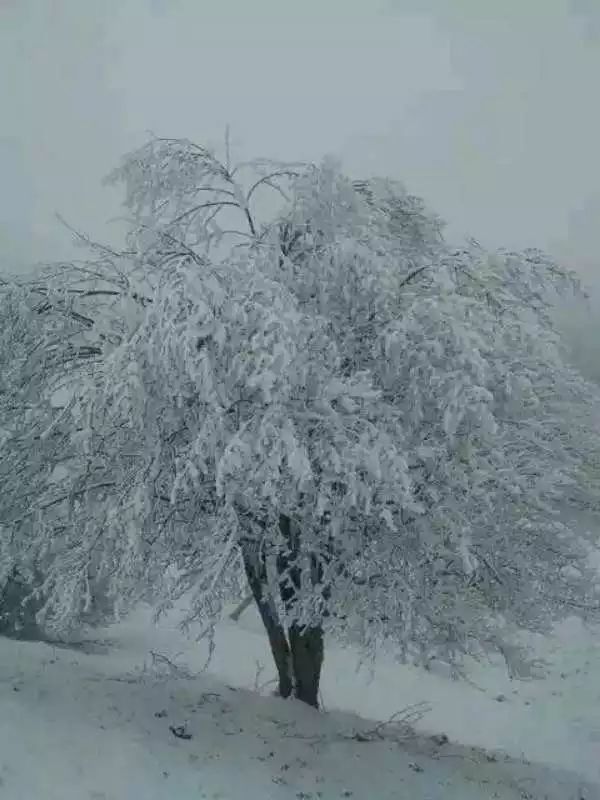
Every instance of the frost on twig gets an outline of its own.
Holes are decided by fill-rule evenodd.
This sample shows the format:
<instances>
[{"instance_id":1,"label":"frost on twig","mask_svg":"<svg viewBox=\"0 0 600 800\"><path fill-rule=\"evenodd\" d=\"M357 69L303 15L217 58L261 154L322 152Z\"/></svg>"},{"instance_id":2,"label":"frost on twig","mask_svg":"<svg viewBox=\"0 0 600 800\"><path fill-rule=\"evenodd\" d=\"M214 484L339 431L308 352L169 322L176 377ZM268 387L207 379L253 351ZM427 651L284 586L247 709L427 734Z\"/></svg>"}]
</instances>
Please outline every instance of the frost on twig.
<instances>
[{"instance_id":1,"label":"frost on twig","mask_svg":"<svg viewBox=\"0 0 600 800\"><path fill-rule=\"evenodd\" d=\"M151 659L151 667L154 672L163 676L167 676L171 678L182 679L193 679L195 676L187 667L177 664L174 660L163 654L155 651L150 651ZM182 654L178 654L174 657L176 658Z\"/></svg>"},{"instance_id":2,"label":"frost on twig","mask_svg":"<svg viewBox=\"0 0 600 800\"><path fill-rule=\"evenodd\" d=\"M415 735L414 725L422 719L431 709L430 703L420 702L397 711L387 720L379 723L370 729L354 732L351 737L360 742L369 742L384 739L392 739L398 741L411 738Z\"/></svg>"}]
</instances>

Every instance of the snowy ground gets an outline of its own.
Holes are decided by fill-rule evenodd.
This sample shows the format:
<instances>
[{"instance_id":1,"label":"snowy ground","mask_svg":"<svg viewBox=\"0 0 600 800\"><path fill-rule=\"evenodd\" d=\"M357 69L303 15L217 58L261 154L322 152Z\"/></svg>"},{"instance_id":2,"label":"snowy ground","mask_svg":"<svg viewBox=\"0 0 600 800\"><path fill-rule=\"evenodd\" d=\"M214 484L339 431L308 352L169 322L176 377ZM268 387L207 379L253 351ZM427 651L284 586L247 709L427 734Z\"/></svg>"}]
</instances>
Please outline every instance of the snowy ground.
<instances>
[{"instance_id":1,"label":"snowy ground","mask_svg":"<svg viewBox=\"0 0 600 800\"><path fill-rule=\"evenodd\" d=\"M600 789L600 646L573 626L544 649L554 663L545 681L513 685L494 667L474 673L474 687L379 660L373 680L354 669L352 654L331 650L322 686L327 715L269 696L269 658L251 609L239 624L225 623L218 630L217 649L207 673L202 671L207 648L187 640L168 621L155 629L144 610L125 623L104 633L111 640L86 652L0 639L0 799L5 800L186 800L193 798L229 800L267 800L278 798L378 800L401 798L436 800L478 800L485 798L551 798L555 800L598 800ZM418 734L408 735L402 726L378 726L370 720L387 720L396 710L427 700L432 710L417 724ZM177 738L170 729L180 726L190 739ZM474 744L488 748L489 752L468 747Z\"/></svg>"}]
</instances>

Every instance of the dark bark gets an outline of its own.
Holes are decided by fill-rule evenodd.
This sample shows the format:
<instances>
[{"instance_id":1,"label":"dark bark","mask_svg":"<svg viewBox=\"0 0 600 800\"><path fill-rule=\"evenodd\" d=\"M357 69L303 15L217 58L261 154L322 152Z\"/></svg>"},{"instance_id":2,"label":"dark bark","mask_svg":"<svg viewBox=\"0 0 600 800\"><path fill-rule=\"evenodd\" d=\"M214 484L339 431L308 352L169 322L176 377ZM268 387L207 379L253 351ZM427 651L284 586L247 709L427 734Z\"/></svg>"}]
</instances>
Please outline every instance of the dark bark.
<instances>
[{"instance_id":1,"label":"dark bark","mask_svg":"<svg viewBox=\"0 0 600 800\"><path fill-rule=\"evenodd\" d=\"M324 641L322 625L314 625L302 627L294 623L289 627L288 634L294 684L294 694L296 698L318 709L319 682L324 658ZM287 515L281 515L279 519L280 532L287 548L277 559L277 567L280 578L280 595L286 611L292 615L297 593L301 590L302 572L299 564L300 554L300 532ZM322 571L314 555L311 559L311 569L309 578L313 586L320 582Z\"/></svg>"},{"instance_id":2,"label":"dark bark","mask_svg":"<svg viewBox=\"0 0 600 800\"><path fill-rule=\"evenodd\" d=\"M290 696L293 690L292 663L290 649L284 628L280 621L273 601L267 593L266 588L267 583L266 568L262 556L253 550L252 543L242 542L241 548L245 570L249 585L267 634L271 650L278 674L279 692L281 697L286 698Z\"/></svg>"},{"instance_id":3,"label":"dark bark","mask_svg":"<svg viewBox=\"0 0 600 800\"><path fill-rule=\"evenodd\" d=\"M229 616L234 622L238 622L241 616L244 612L252 603L254 599L253 595L251 593L241 601L233 612Z\"/></svg>"},{"instance_id":4,"label":"dark bark","mask_svg":"<svg viewBox=\"0 0 600 800\"><path fill-rule=\"evenodd\" d=\"M36 576L37 580L35 584L27 581L15 570L0 591L0 635L11 638L35 641L43 641L47 639L47 633L37 622L36 615L43 603L42 598L36 598L33 593L42 581L41 576Z\"/></svg>"},{"instance_id":5,"label":"dark bark","mask_svg":"<svg viewBox=\"0 0 600 800\"><path fill-rule=\"evenodd\" d=\"M293 623L289 630L289 636L294 677L295 681L294 692L296 698L316 708L319 708L319 690L320 678L324 657L324 640L322 626L307 627L303 629Z\"/></svg>"}]
</instances>

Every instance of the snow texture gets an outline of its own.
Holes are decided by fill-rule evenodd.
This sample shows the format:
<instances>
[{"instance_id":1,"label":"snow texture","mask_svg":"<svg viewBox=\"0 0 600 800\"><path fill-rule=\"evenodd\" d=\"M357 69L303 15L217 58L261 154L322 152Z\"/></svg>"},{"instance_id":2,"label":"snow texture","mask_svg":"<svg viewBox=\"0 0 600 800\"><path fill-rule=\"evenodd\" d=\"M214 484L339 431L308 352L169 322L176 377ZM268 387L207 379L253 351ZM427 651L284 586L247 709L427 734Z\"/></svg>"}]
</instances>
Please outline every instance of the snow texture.
<instances>
[{"instance_id":1,"label":"snow texture","mask_svg":"<svg viewBox=\"0 0 600 800\"><path fill-rule=\"evenodd\" d=\"M543 800L598 800L600 796L600 721L597 676L600 665L599 644L575 626L566 627L544 652L555 661L547 681L508 685L500 670L487 670L473 678L486 681L480 690L382 660L376 665L374 682L354 670L353 653L331 649L322 687L328 714L321 714L303 704L268 697L270 670L257 671L256 662L269 663L263 636L248 630L256 625L252 611L242 617L243 625L223 623L217 631L218 646L210 669L219 672L219 681L203 669L206 647L185 639L166 619L159 629L152 625L149 611L141 609L126 622L105 632L108 637L74 649L0 639L0 797L10 800L160 800L167 797L182 800L310 800L422 798L429 800ZM432 707L411 732L401 724L380 725L395 712L426 699ZM190 736L190 740L176 737L170 729ZM475 742L487 745L488 750L470 746Z\"/></svg>"}]
</instances>

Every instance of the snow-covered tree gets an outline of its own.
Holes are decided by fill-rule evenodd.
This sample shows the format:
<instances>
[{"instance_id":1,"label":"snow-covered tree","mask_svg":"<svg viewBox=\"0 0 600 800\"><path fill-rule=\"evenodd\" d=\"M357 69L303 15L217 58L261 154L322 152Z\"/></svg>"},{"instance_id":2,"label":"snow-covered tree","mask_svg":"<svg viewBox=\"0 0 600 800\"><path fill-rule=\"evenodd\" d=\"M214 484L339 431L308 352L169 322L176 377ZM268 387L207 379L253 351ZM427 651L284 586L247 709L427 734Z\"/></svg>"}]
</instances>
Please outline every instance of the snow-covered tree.
<instances>
[{"instance_id":1,"label":"snow-covered tree","mask_svg":"<svg viewBox=\"0 0 600 800\"><path fill-rule=\"evenodd\" d=\"M560 520L561 503L582 485L577 502L597 502L594 485L580 479L600 450L597 425L598 391L570 365L552 320L552 293L579 291L576 279L538 251L487 253L474 242L457 252L443 241L441 222L394 180L351 181L331 159L318 166L257 161L235 167L189 141L155 139L127 157L110 179L124 183L131 220L126 250L118 253L104 249L74 274L57 271L43 284L68 293L69 308L79 314L110 289L121 304L91 315L94 343L103 353L72 382L68 409L71 432L63 448L78 450L77 469L66 470L70 511L57 522L30 496L27 526L10 517L1 543L13 566L44 558L44 612L59 626L79 616L92 572L124 610L145 596L164 609L181 596L190 595L189 619L212 624L247 580L264 623L278 671L280 692L316 705L325 634L356 642L372 653L381 642L396 645L401 659L455 661L463 654L498 648L516 627L545 631L565 613L594 611L598 586L590 557L598 543ZM49 462L40 455L20 481L32 487Z\"/></svg>"},{"instance_id":2,"label":"snow-covered tree","mask_svg":"<svg viewBox=\"0 0 600 800\"><path fill-rule=\"evenodd\" d=\"M73 477L85 475L85 461L81 456L77 429L73 425L70 404L109 344L118 342L122 334L121 313L112 313L115 299L123 301L123 289L107 273L92 287L93 263L89 258L85 265L57 264L36 274L33 279L3 279L0 285L0 445L0 523L4 536L0 537L0 630L8 635L42 638L48 633L35 621L35 613L43 604L43 576L51 550L35 547L41 530L45 526L48 541L56 539L71 521L72 501L78 494ZM83 240L85 247L102 253L105 249ZM95 611L100 610L95 594Z\"/></svg>"}]
</instances>

